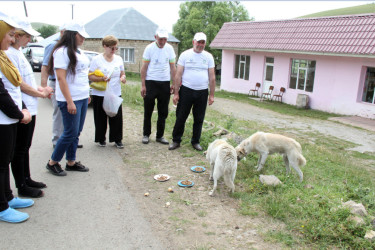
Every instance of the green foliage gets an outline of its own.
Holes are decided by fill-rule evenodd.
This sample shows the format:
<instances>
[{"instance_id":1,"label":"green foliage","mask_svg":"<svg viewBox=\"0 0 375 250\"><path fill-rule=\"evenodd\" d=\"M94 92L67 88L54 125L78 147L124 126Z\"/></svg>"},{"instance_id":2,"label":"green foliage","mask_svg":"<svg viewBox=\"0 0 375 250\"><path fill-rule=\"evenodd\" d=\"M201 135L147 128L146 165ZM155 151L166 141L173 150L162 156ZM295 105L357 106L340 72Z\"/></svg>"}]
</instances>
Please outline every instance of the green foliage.
<instances>
[{"instance_id":1,"label":"green foliage","mask_svg":"<svg viewBox=\"0 0 375 250\"><path fill-rule=\"evenodd\" d=\"M375 11L375 6L374 2L369 4L362 5L350 7L337 9L324 11L302 16L299 18L319 17L329 16L348 15L359 14L370 13L374 13Z\"/></svg>"},{"instance_id":2,"label":"green foliage","mask_svg":"<svg viewBox=\"0 0 375 250\"><path fill-rule=\"evenodd\" d=\"M45 25L43 26L38 29L37 30L37 31L42 34L40 36L44 38L46 38L50 36L55 34L58 31L55 26L51 25Z\"/></svg>"},{"instance_id":3,"label":"green foliage","mask_svg":"<svg viewBox=\"0 0 375 250\"><path fill-rule=\"evenodd\" d=\"M234 1L221 2L221 1L193 1L180 4L179 19L173 27L173 35L180 40L179 49L180 54L186 50L192 48L192 41L195 33L200 32L204 32L207 36L206 46L205 50L213 54L215 61L217 64L221 62L221 51L209 48L209 45L215 37L224 23L227 22L232 22L247 21L251 20L245 7L240 2Z\"/></svg>"}]
</instances>

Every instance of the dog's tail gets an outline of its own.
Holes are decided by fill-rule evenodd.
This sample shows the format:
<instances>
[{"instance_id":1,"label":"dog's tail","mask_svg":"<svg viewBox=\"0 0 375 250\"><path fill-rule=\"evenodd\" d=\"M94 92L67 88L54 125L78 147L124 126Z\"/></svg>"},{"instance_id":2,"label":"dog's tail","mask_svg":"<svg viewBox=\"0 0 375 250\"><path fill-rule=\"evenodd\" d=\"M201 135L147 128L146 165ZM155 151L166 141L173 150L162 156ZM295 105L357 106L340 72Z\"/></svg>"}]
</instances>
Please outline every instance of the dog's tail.
<instances>
[{"instance_id":1,"label":"dog's tail","mask_svg":"<svg viewBox=\"0 0 375 250\"><path fill-rule=\"evenodd\" d=\"M298 159L297 157L298 161L298 165L300 166L304 166L306 164L306 160L302 154L299 154Z\"/></svg>"},{"instance_id":2,"label":"dog's tail","mask_svg":"<svg viewBox=\"0 0 375 250\"><path fill-rule=\"evenodd\" d=\"M224 158L224 181L226 185L227 186L233 189L232 185L231 176L234 176L237 168L237 160L235 152L227 152L226 156Z\"/></svg>"}]
</instances>

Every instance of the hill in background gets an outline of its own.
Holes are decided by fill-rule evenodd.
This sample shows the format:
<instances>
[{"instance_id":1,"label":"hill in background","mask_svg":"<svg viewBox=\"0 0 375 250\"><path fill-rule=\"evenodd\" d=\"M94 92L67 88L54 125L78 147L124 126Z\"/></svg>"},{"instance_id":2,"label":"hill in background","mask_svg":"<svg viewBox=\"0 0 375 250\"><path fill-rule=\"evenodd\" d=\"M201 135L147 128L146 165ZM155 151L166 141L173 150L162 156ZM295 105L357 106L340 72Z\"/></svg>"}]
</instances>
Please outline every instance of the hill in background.
<instances>
[{"instance_id":1,"label":"hill in background","mask_svg":"<svg viewBox=\"0 0 375 250\"><path fill-rule=\"evenodd\" d=\"M324 11L311 14L299 17L297 18L302 18L319 17L330 16L349 15L360 14L371 13L375 13L375 3L371 3L369 4L362 5L356 6L343 8L331 10ZM321 3L324 4L324 1Z\"/></svg>"},{"instance_id":2,"label":"hill in background","mask_svg":"<svg viewBox=\"0 0 375 250\"><path fill-rule=\"evenodd\" d=\"M50 25L53 26L58 30L59 26L49 24L45 23L35 22L31 22L31 24L32 28L36 30L42 27L42 26L46 26Z\"/></svg>"}]
</instances>

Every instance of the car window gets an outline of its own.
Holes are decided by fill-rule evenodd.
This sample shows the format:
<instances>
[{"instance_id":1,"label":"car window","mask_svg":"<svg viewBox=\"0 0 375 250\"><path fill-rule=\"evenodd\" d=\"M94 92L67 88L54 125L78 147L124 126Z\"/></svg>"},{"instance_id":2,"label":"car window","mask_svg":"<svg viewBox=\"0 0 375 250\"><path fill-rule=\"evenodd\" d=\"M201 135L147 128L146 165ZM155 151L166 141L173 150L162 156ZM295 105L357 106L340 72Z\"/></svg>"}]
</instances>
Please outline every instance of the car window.
<instances>
[{"instance_id":1,"label":"car window","mask_svg":"<svg viewBox=\"0 0 375 250\"><path fill-rule=\"evenodd\" d=\"M39 57L43 57L44 55L44 48L40 47L36 47L32 48L33 57L34 56Z\"/></svg>"}]
</instances>

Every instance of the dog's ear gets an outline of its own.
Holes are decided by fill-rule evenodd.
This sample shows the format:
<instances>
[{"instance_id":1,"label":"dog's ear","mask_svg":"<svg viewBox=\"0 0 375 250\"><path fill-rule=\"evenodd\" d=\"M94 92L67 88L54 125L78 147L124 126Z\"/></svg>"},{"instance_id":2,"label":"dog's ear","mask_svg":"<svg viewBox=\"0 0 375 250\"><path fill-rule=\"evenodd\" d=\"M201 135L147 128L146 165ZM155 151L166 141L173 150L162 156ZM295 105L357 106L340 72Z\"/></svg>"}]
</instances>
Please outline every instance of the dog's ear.
<instances>
[{"instance_id":1,"label":"dog's ear","mask_svg":"<svg viewBox=\"0 0 375 250\"><path fill-rule=\"evenodd\" d=\"M204 151L203 154L206 155L207 155L207 151Z\"/></svg>"},{"instance_id":2,"label":"dog's ear","mask_svg":"<svg viewBox=\"0 0 375 250\"><path fill-rule=\"evenodd\" d=\"M239 151L241 154L246 155L246 152L244 148L241 148Z\"/></svg>"}]
</instances>

